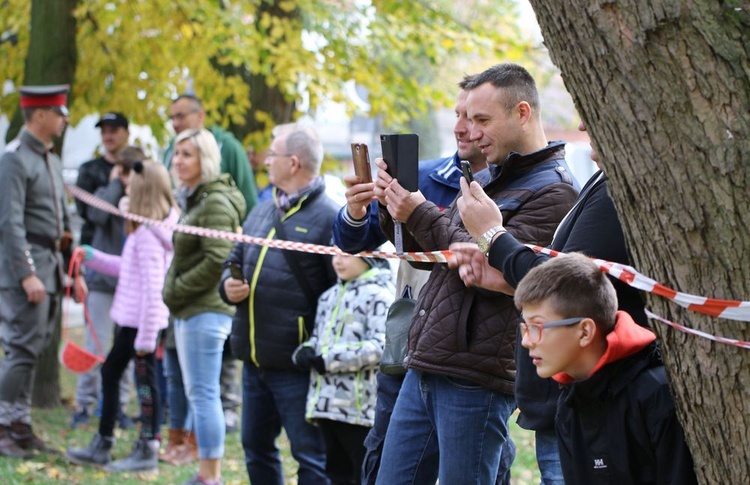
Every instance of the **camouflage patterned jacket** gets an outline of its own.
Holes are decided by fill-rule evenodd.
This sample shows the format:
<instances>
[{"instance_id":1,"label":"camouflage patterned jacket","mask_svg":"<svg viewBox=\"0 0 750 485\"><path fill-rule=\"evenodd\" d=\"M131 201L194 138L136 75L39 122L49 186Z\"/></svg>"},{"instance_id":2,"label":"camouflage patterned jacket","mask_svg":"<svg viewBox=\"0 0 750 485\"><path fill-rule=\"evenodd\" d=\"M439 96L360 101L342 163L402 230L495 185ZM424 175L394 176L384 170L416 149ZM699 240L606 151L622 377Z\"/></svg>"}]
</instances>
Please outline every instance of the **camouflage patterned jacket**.
<instances>
[{"instance_id":1,"label":"camouflage patterned jacket","mask_svg":"<svg viewBox=\"0 0 750 485\"><path fill-rule=\"evenodd\" d=\"M310 340L298 347L295 353L305 346L313 347L317 355L322 355L327 373L322 375L312 369L307 402L307 420L324 419L371 427L374 421L377 385L375 377L383 350L385 338L385 322L388 308L394 300L395 291L390 270L372 268L356 279L344 283L340 282L322 294L319 300L314 330Z\"/></svg>"}]
</instances>

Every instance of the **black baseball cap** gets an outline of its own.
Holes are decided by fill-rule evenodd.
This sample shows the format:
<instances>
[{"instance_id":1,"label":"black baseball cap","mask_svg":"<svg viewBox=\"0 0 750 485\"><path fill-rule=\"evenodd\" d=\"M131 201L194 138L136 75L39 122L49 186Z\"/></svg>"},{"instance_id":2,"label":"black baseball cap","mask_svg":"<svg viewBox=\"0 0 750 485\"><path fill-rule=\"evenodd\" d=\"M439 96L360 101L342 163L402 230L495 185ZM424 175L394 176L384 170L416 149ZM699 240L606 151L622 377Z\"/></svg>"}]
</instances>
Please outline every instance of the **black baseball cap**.
<instances>
[{"instance_id":1,"label":"black baseball cap","mask_svg":"<svg viewBox=\"0 0 750 485\"><path fill-rule=\"evenodd\" d=\"M104 114L96 124L95 127L99 128L104 125L112 126L117 127L123 127L128 130L129 125L129 121L122 113L116 112L110 112L105 114Z\"/></svg>"}]
</instances>

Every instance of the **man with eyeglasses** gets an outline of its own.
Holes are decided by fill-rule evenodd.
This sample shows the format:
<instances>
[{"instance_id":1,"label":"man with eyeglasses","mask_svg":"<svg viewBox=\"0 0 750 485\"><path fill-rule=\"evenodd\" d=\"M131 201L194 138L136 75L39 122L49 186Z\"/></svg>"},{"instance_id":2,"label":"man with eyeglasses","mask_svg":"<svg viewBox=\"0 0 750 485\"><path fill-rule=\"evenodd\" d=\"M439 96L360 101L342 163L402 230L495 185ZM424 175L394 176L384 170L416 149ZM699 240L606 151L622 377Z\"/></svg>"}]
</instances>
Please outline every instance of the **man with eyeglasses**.
<instances>
[{"instance_id":1,"label":"man with eyeglasses","mask_svg":"<svg viewBox=\"0 0 750 485\"><path fill-rule=\"evenodd\" d=\"M0 365L0 455L27 459L35 451L50 451L31 428L31 403L35 371L39 357L50 344L58 318L64 281L62 252L70 249L71 241L60 157L53 152L53 140L63 134L68 120L67 99L68 85L22 87L20 103L25 123L17 138L8 144L0 160L0 268L0 341L6 354ZM85 284L79 275L74 282L77 299L85 294Z\"/></svg>"},{"instance_id":2,"label":"man with eyeglasses","mask_svg":"<svg viewBox=\"0 0 750 485\"><path fill-rule=\"evenodd\" d=\"M221 155L221 173L229 173L232 177L245 199L248 214L257 202L257 190L247 155L241 144L232 133L226 131L219 126L212 126L207 128L214 136L220 149ZM176 135L187 129L198 130L204 128L206 113L199 98L191 94L181 94L172 102L169 112L169 117ZM173 139L164 153L163 161L167 169L171 168L171 162L173 151Z\"/></svg>"},{"instance_id":3,"label":"man with eyeglasses","mask_svg":"<svg viewBox=\"0 0 750 485\"><path fill-rule=\"evenodd\" d=\"M221 173L229 173L245 199L246 205L246 212L242 218L259 202L254 178L247 155L242 145L232 133L226 131L218 125L207 128L213 135L219 147L221 155ZM237 431L239 424L239 416L238 412L241 400L237 377L239 370L237 360L233 357L227 343L225 347L221 376L221 397L228 432ZM206 115L201 100L193 94L183 94L174 99L170 107L169 116L176 135L187 129L196 130L203 129ZM167 168L171 169L174 144L172 139L164 154L163 161Z\"/></svg>"}]
</instances>

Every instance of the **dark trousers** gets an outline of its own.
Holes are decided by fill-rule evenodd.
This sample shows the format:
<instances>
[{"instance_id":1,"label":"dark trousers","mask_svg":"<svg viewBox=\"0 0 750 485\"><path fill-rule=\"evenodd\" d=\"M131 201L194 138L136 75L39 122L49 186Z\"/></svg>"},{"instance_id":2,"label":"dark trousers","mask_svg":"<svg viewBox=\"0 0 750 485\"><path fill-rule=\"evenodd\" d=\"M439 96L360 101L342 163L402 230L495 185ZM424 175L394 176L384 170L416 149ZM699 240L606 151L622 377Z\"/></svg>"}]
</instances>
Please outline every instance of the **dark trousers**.
<instances>
[{"instance_id":1,"label":"dark trousers","mask_svg":"<svg viewBox=\"0 0 750 485\"><path fill-rule=\"evenodd\" d=\"M321 430L326 444L326 473L333 485L359 485L361 481L361 473L365 452L364 441L370 429L369 427L362 426L324 419L318 419L317 423Z\"/></svg>"},{"instance_id":2,"label":"dark trousers","mask_svg":"<svg viewBox=\"0 0 750 485\"><path fill-rule=\"evenodd\" d=\"M364 445L366 450L362 471L362 485L375 485L380 465L385 437L396 400L405 376L388 375L381 372L377 375L377 396L374 425L367 435Z\"/></svg>"},{"instance_id":3,"label":"dark trousers","mask_svg":"<svg viewBox=\"0 0 750 485\"><path fill-rule=\"evenodd\" d=\"M102 413L99 426L99 433L110 438L113 434L119 406L119 381L131 359L135 359L135 376L137 393L141 409L140 415L142 419L140 437L144 439L156 439L159 435L159 412L160 402L155 369L156 365L155 352L143 357L136 357L134 347L137 329L118 326L115 336L113 345L101 369L102 379Z\"/></svg>"}]
</instances>

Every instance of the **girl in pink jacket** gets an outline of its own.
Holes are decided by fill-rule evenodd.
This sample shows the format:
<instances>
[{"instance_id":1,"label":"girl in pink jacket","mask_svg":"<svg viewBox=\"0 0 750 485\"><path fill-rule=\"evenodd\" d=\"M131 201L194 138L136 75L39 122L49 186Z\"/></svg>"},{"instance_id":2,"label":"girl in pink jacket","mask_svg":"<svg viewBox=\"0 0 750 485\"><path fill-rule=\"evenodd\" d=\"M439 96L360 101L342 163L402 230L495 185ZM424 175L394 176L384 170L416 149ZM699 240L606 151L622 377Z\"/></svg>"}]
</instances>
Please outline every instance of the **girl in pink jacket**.
<instances>
[{"instance_id":1,"label":"girl in pink jacket","mask_svg":"<svg viewBox=\"0 0 750 485\"><path fill-rule=\"evenodd\" d=\"M161 297L165 276L173 255L172 230L160 227L143 225L127 220L126 227L127 238L121 256L107 254L87 246L84 263L88 268L106 275L119 276L110 315L117 324L113 346L101 369L103 402L99 430L87 448L68 448L67 457L75 463L103 466L112 471L155 471L158 465L159 431L157 417L160 404L155 369L155 351L158 332L167 327L169 312ZM134 163L129 189L129 212L169 223L177 223L178 215L168 172L161 164L147 161ZM114 440L113 436L119 401L119 381L131 358L135 359L136 383L142 418L140 435L127 458L111 463L111 450Z\"/></svg>"}]
</instances>

